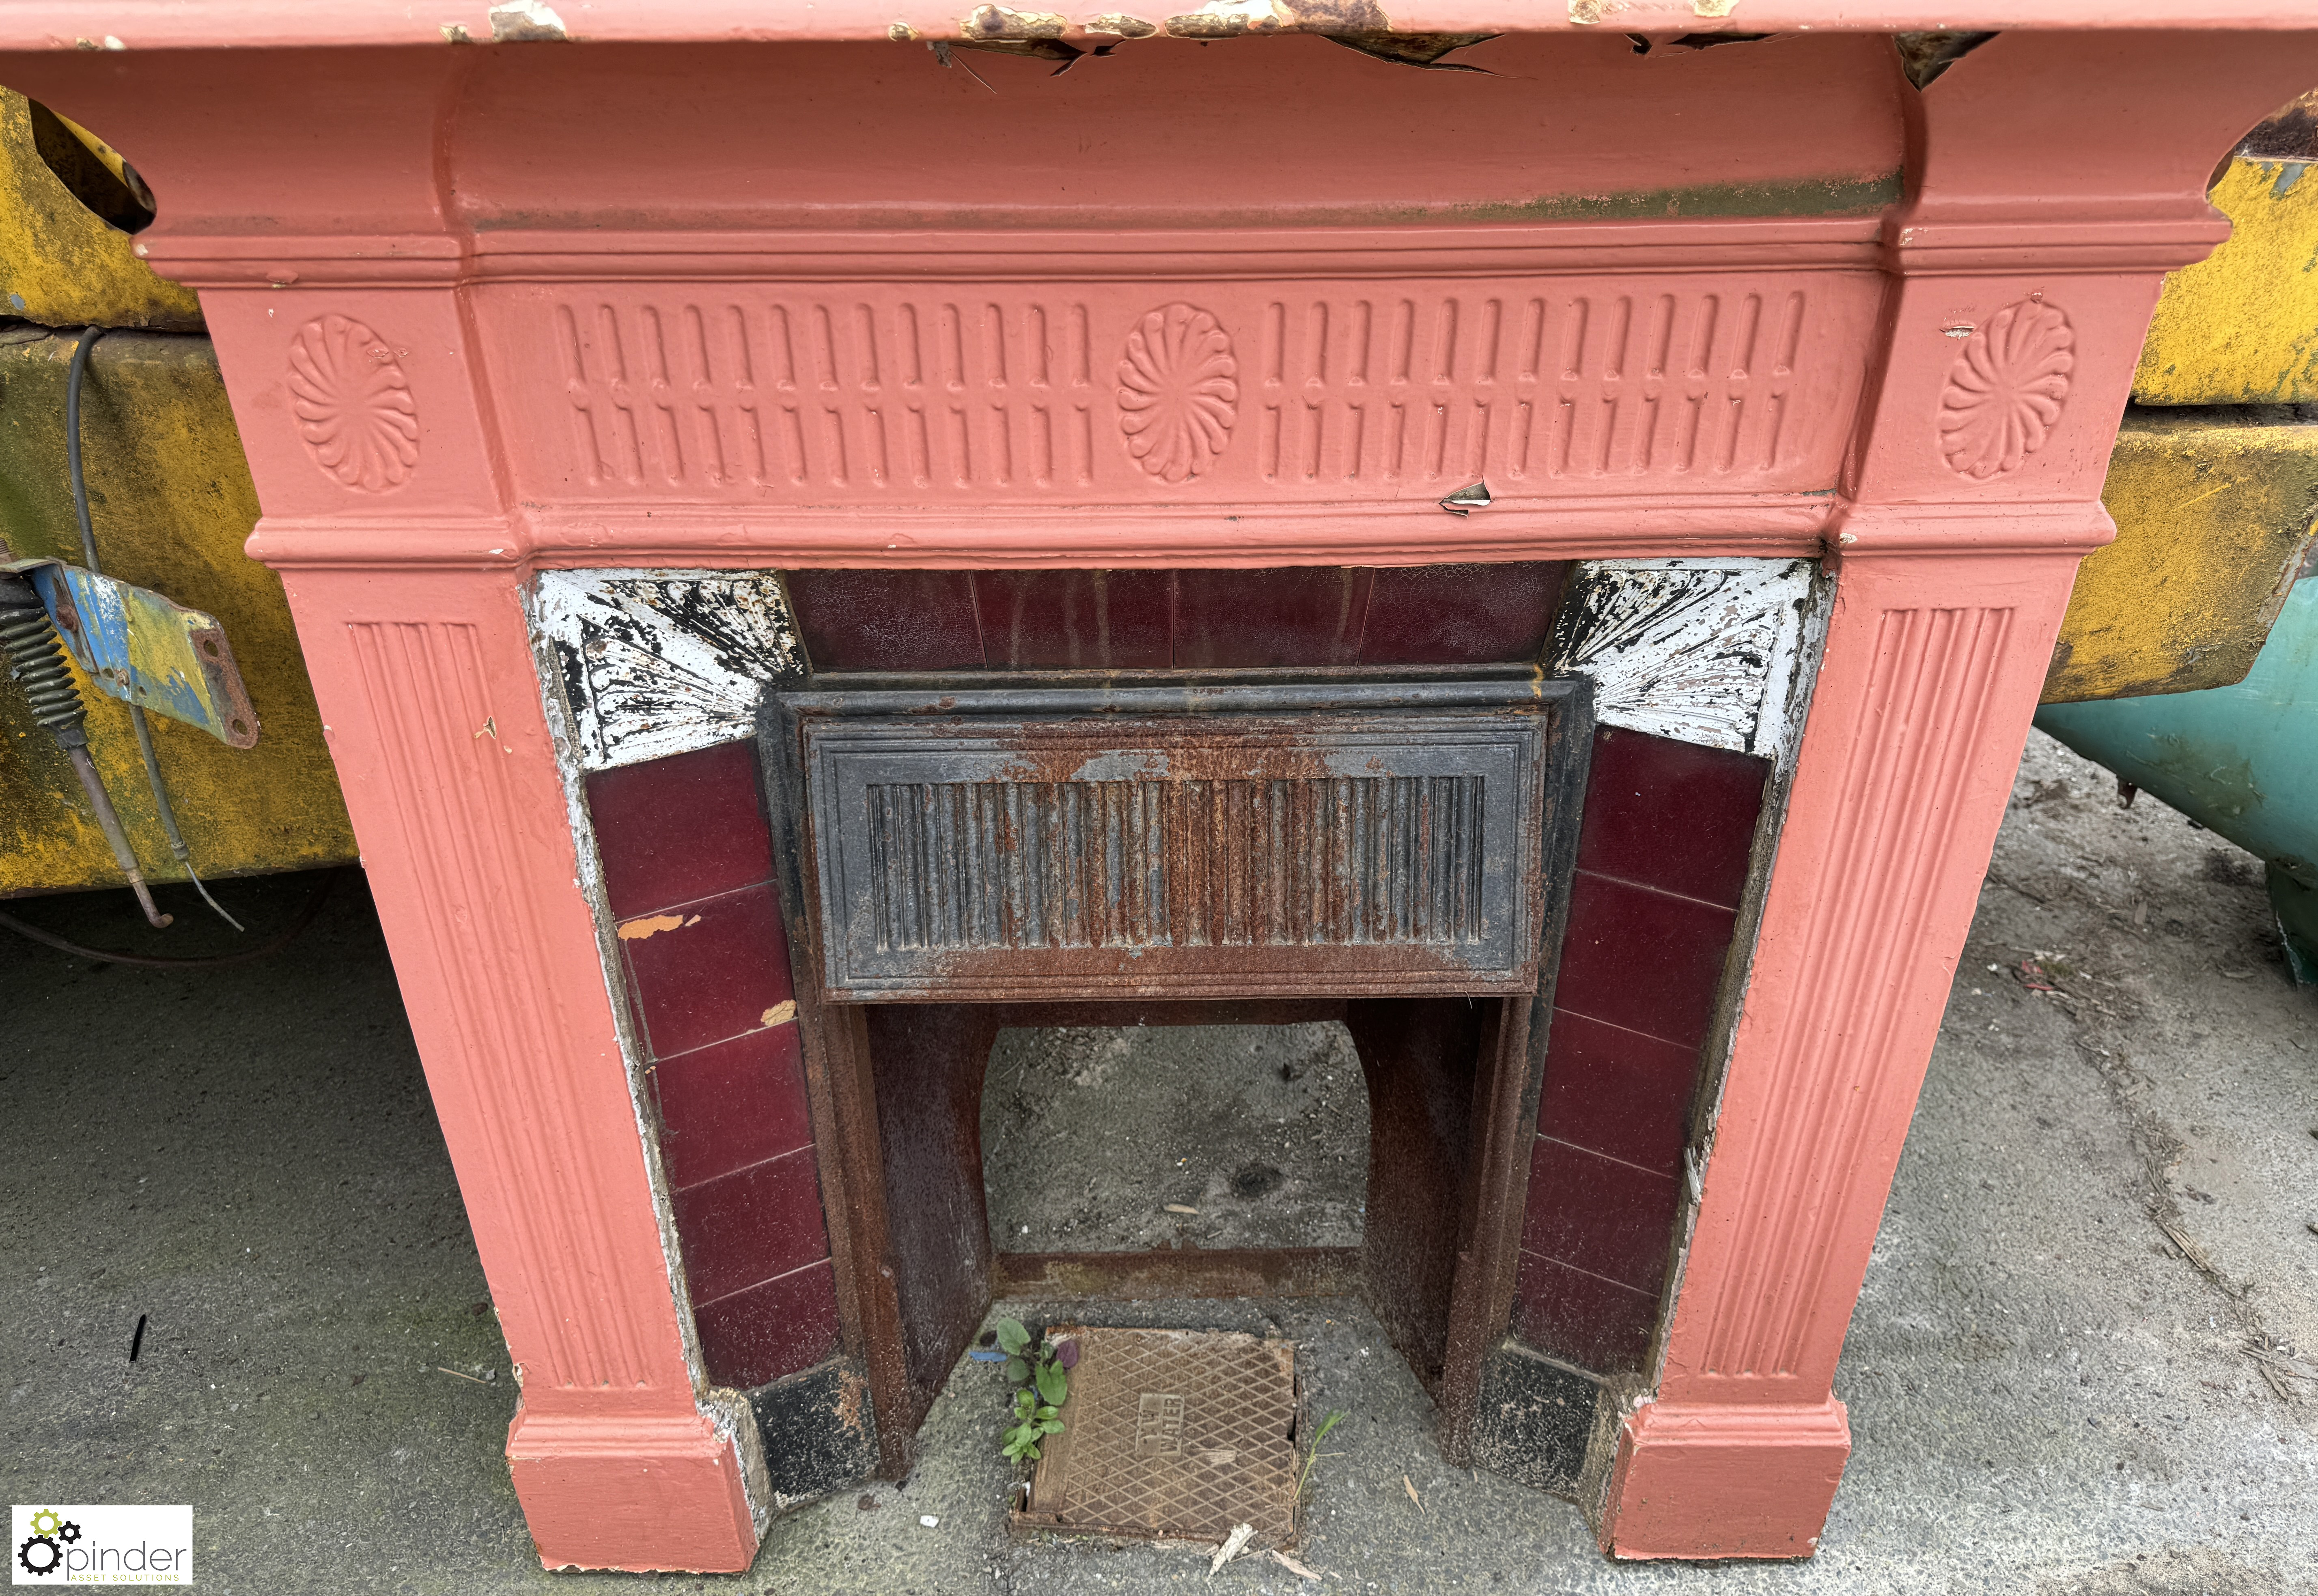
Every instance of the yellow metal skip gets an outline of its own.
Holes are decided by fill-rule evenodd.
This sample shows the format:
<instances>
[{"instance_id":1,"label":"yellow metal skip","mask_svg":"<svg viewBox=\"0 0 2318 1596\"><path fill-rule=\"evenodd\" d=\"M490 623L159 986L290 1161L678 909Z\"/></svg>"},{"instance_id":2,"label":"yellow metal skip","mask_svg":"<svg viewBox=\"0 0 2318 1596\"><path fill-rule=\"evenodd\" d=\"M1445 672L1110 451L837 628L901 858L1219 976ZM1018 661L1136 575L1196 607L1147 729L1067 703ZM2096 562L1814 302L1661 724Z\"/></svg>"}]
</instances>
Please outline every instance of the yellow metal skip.
<instances>
[{"instance_id":1,"label":"yellow metal skip","mask_svg":"<svg viewBox=\"0 0 2318 1596\"><path fill-rule=\"evenodd\" d=\"M193 291L158 277L134 252L132 235L107 224L81 202L40 156L32 125L33 107L22 95L0 88L0 291L5 291L5 313L54 327L74 325L199 330L202 325L198 300ZM103 171L112 171L108 147L89 157ZM64 137L79 139L78 133L65 128Z\"/></svg>"},{"instance_id":2,"label":"yellow metal skip","mask_svg":"<svg viewBox=\"0 0 2318 1596\"><path fill-rule=\"evenodd\" d=\"M2233 234L2209 258L2169 275L2136 372L2134 400L2118 434L2103 496L2120 535L2081 566L2043 696L2044 704L2210 689L2245 678L2287 596L2318 518L2318 426L2287 407L2318 400L2318 90L2265 121L2219 172L2208 197L2233 221Z\"/></svg>"},{"instance_id":3,"label":"yellow metal skip","mask_svg":"<svg viewBox=\"0 0 2318 1596\"><path fill-rule=\"evenodd\" d=\"M259 511L211 344L201 336L117 331L95 345L83 400L84 460L98 547L105 572L216 615L226 632L264 731L254 748L236 750L194 727L156 716L151 722L157 750L196 870L206 878L351 862L356 851L278 577L241 551ZM63 405L73 338L23 327L0 341L0 533L18 558L81 559L64 452ZM0 690L0 895L122 884L122 879L60 750L31 721L22 694ZM81 677L92 750L148 878L180 880L154 811L126 705Z\"/></svg>"},{"instance_id":4,"label":"yellow metal skip","mask_svg":"<svg viewBox=\"0 0 2318 1596\"><path fill-rule=\"evenodd\" d=\"M2103 499L2118 527L2117 541L2089 556L2080 571L2041 701L2051 703L2197 690L2234 684L2246 677L2285 599L2318 515L2318 426L2299 424L2281 407L2221 409L2136 409L2127 413L2113 452Z\"/></svg>"},{"instance_id":5,"label":"yellow metal skip","mask_svg":"<svg viewBox=\"0 0 2318 1596\"><path fill-rule=\"evenodd\" d=\"M2239 156L2227 163L2208 198L2233 223L2233 235L2206 259L2169 275L2136 372L2133 396L2138 404L2168 406L2318 401L2318 161ZM2318 111L2318 95L2305 97Z\"/></svg>"}]
</instances>

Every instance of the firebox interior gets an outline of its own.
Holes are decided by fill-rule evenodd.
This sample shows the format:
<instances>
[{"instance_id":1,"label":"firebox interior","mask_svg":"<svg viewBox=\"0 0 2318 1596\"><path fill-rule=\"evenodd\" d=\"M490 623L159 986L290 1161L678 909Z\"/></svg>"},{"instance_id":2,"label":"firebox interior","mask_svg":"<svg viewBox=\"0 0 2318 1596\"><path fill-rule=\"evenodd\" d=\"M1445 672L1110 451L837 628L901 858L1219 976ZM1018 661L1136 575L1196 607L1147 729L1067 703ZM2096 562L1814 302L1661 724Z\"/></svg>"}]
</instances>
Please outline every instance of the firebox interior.
<instances>
[{"instance_id":1,"label":"firebox interior","mask_svg":"<svg viewBox=\"0 0 2318 1596\"><path fill-rule=\"evenodd\" d=\"M982 1107L983 1170L995 1251L1008 1253L1358 1248L1361 1241L1368 1172L1369 1107L1357 1051L1341 1021L1265 1027L1014 1027L999 1032L987 1069Z\"/></svg>"}]
</instances>

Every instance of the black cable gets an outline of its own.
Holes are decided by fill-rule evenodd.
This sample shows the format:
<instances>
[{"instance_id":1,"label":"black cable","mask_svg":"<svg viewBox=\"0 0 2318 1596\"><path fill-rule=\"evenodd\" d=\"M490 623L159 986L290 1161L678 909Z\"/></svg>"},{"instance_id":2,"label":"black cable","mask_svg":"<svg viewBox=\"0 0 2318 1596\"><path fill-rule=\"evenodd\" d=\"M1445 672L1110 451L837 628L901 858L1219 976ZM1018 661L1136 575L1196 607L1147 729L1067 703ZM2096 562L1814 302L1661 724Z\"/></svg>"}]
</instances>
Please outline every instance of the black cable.
<instances>
[{"instance_id":1,"label":"black cable","mask_svg":"<svg viewBox=\"0 0 2318 1596\"><path fill-rule=\"evenodd\" d=\"M86 569L94 576L101 572L85 488L81 450L80 402L85 375L93 346L107 329L94 325L85 329L76 345L68 372L66 413L68 473ZM189 848L181 834L161 772L145 711L132 698L129 703L131 722L160 822L174 858L206 904L238 933L245 929L211 895L192 866Z\"/></svg>"},{"instance_id":2,"label":"black cable","mask_svg":"<svg viewBox=\"0 0 2318 1596\"><path fill-rule=\"evenodd\" d=\"M288 945L313 921L346 869L341 867L325 875L291 925L266 943L256 948L224 955L193 958L131 955L86 947L0 911L0 927L68 955L107 963L142 967L180 970L214 969L250 963L268 957Z\"/></svg>"},{"instance_id":3,"label":"black cable","mask_svg":"<svg viewBox=\"0 0 2318 1596\"><path fill-rule=\"evenodd\" d=\"M81 444L80 402L86 367L94 344L108 330L93 325L84 330L75 347L69 368L66 402L66 426L68 471L85 567L93 575L100 569L85 491Z\"/></svg>"}]
</instances>

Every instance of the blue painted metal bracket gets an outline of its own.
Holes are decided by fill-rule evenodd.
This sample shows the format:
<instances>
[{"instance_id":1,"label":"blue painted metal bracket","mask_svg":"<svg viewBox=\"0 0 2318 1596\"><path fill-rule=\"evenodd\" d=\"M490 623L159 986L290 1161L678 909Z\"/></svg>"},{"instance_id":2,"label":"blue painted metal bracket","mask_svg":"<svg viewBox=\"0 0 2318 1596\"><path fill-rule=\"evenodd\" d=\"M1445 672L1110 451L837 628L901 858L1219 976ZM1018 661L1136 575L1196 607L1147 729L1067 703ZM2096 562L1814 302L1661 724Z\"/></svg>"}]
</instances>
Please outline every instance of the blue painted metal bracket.
<instances>
[{"instance_id":1,"label":"blue painted metal bracket","mask_svg":"<svg viewBox=\"0 0 2318 1596\"><path fill-rule=\"evenodd\" d=\"M209 614L176 605L162 595L58 560L13 562L6 569L22 571L31 579L74 662L97 688L148 711L201 728L230 746L247 749L258 740L259 722L220 623Z\"/></svg>"}]
</instances>

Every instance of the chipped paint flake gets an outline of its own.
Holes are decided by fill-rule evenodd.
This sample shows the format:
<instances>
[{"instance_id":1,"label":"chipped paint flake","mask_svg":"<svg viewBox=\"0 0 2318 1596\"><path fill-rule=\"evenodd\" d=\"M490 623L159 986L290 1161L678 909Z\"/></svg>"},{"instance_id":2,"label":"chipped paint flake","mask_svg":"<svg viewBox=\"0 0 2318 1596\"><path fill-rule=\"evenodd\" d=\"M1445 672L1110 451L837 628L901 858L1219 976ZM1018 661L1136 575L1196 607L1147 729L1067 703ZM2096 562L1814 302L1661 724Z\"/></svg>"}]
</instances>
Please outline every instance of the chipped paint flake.
<instances>
[{"instance_id":1,"label":"chipped paint flake","mask_svg":"<svg viewBox=\"0 0 2318 1596\"><path fill-rule=\"evenodd\" d=\"M563 41L570 36L560 15L542 0L501 0L489 8L488 18L494 42Z\"/></svg>"},{"instance_id":2,"label":"chipped paint flake","mask_svg":"<svg viewBox=\"0 0 2318 1596\"><path fill-rule=\"evenodd\" d=\"M966 39L991 40L1020 40L1061 38L1068 23L1060 13L1021 12L987 2L976 7L960 24Z\"/></svg>"},{"instance_id":3,"label":"chipped paint flake","mask_svg":"<svg viewBox=\"0 0 2318 1596\"><path fill-rule=\"evenodd\" d=\"M1166 17L1163 30L1172 37L1203 40L1235 37L1250 33L1307 32L1343 39L1389 35L1397 30L1379 0L1206 0L1200 10Z\"/></svg>"},{"instance_id":4,"label":"chipped paint flake","mask_svg":"<svg viewBox=\"0 0 2318 1596\"><path fill-rule=\"evenodd\" d=\"M1296 25L1298 14L1280 0L1208 0L1197 12L1169 16L1165 28L1172 36L1181 38L1228 37L1253 31L1278 31Z\"/></svg>"},{"instance_id":5,"label":"chipped paint flake","mask_svg":"<svg viewBox=\"0 0 2318 1596\"><path fill-rule=\"evenodd\" d=\"M1767 560L1649 560L1583 562L1578 566L1557 622L1553 655L1557 668L1593 677L1596 718L1603 722L1678 740L1778 759L1792 732L1791 700L1809 673L1798 668L1813 596L1813 566L1808 561Z\"/></svg>"},{"instance_id":6,"label":"chipped paint flake","mask_svg":"<svg viewBox=\"0 0 2318 1596\"><path fill-rule=\"evenodd\" d=\"M661 932L682 928L686 923L684 917L678 914L663 914L638 919L620 924L617 930L618 938L624 942L642 941Z\"/></svg>"},{"instance_id":7,"label":"chipped paint flake","mask_svg":"<svg viewBox=\"0 0 2318 1596\"><path fill-rule=\"evenodd\" d=\"M533 596L538 628L553 644L583 768L594 772L754 736L759 700L768 681L801 673L804 659L788 603L777 578L764 573L595 570L543 572Z\"/></svg>"},{"instance_id":8,"label":"chipped paint flake","mask_svg":"<svg viewBox=\"0 0 2318 1596\"><path fill-rule=\"evenodd\" d=\"M789 1023L795 1019L797 1012L797 1005L794 1000L786 1000L763 1011L760 1019L762 1025L768 1028Z\"/></svg>"},{"instance_id":9,"label":"chipped paint flake","mask_svg":"<svg viewBox=\"0 0 2318 1596\"><path fill-rule=\"evenodd\" d=\"M1149 37L1159 31L1158 24L1125 13L1104 13L1090 20L1086 24L1086 31L1117 36L1128 39L1140 39Z\"/></svg>"},{"instance_id":10,"label":"chipped paint flake","mask_svg":"<svg viewBox=\"0 0 2318 1596\"><path fill-rule=\"evenodd\" d=\"M1693 0L1692 8L1694 15L1703 19L1717 19L1729 17L1736 9L1738 0Z\"/></svg>"}]
</instances>

